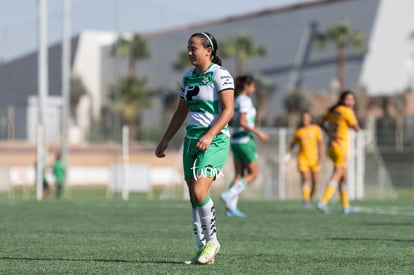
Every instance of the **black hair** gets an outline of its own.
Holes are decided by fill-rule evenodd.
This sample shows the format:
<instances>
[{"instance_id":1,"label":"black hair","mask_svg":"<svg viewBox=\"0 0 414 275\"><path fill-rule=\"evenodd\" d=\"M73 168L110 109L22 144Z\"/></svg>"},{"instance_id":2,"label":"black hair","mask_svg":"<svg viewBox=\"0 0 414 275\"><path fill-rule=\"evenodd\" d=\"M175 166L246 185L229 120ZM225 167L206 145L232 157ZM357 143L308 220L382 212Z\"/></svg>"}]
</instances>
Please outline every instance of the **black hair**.
<instances>
[{"instance_id":1,"label":"black hair","mask_svg":"<svg viewBox=\"0 0 414 275\"><path fill-rule=\"evenodd\" d=\"M218 56L217 52L218 48L218 44L216 39L211 33L207 32L200 32L192 34L190 38L196 37L196 36L202 39L202 43L205 49L206 48L211 47L212 49L212 62L216 64L221 66L222 65L222 61L220 57Z\"/></svg>"},{"instance_id":2,"label":"black hair","mask_svg":"<svg viewBox=\"0 0 414 275\"><path fill-rule=\"evenodd\" d=\"M297 128L305 127L304 126L303 121L302 119L304 114L309 114L311 117L312 119L312 113L307 109L303 110L302 110L300 114L300 120L297 126Z\"/></svg>"},{"instance_id":3,"label":"black hair","mask_svg":"<svg viewBox=\"0 0 414 275\"><path fill-rule=\"evenodd\" d=\"M251 75L239 75L241 76L237 76L235 82L235 96L238 96L244 88L245 85L249 85L254 82L254 77Z\"/></svg>"},{"instance_id":4,"label":"black hair","mask_svg":"<svg viewBox=\"0 0 414 275\"><path fill-rule=\"evenodd\" d=\"M329 108L329 112L331 112L337 107L343 105L345 105L345 98L350 94L352 94L354 97L354 93L350 90L346 90L342 92L341 93L340 95L337 103Z\"/></svg>"}]
</instances>

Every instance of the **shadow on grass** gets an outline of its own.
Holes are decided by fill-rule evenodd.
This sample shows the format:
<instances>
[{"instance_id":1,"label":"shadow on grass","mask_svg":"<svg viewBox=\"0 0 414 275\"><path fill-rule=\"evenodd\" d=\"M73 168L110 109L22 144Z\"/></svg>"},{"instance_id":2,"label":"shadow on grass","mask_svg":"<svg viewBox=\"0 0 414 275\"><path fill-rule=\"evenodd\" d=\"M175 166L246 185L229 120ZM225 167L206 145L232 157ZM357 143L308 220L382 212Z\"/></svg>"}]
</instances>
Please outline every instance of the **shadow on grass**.
<instances>
[{"instance_id":1,"label":"shadow on grass","mask_svg":"<svg viewBox=\"0 0 414 275\"><path fill-rule=\"evenodd\" d=\"M44 258L38 257L40 258L30 257L10 257L6 256L4 257L0 257L0 260L6 260L27 261L57 261L78 262L92 262L113 263L127 263L146 264L144 263L152 264L150 263L157 264L178 264L182 265L183 263L184 262L176 261L152 260L136 260L114 259L81 259L59 258Z\"/></svg>"}]
</instances>

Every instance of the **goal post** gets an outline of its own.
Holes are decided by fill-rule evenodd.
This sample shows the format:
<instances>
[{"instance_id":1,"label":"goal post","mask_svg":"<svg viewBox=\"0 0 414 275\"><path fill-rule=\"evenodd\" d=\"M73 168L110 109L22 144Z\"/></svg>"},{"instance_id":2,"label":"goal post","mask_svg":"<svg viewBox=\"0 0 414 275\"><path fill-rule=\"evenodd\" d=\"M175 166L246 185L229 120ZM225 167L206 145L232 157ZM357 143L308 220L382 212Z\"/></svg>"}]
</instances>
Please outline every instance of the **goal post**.
<instances>
[{"instance_id":1,"label":"goal post","mask_svg":"<svg viewBox=\"0 0 414 275\"><path fill-rule=\"evenodd\" d=\"M150 193L150 164L132 163L129 160L130 153L129 132L128 126L123 126L122 131L122 140L121 159L119 162L113 163L108 167L109 171L109 180L106 193L106 198L111 199L114 194L120 194L121 199L125 201L129 200L130 193Z\"/></svg>"},{"instance_id":2,"label":"goal post","mask_svg":"<svg viewBox=\"0 0 414 275\"><path fill-rule=\"evenodd\" d=\"M129 127L124 125L122 128L122 177L121 175L122 183L122 198L124 201L128 200L129 196L129 190L127 178L128 173L129 151Z\"/></svg>"},{"instance_id":3,"label":"goal post","mask_svg":"<svg viewBox=\"0 0 414 275\"><path fill-rule=\"evenodd\" d=\"M7 165L0 165L0 194L2 193L7 194L7 198L10 199L14 199L14 192L10 177L10 167Z\"/></svg>"}]
</instances>

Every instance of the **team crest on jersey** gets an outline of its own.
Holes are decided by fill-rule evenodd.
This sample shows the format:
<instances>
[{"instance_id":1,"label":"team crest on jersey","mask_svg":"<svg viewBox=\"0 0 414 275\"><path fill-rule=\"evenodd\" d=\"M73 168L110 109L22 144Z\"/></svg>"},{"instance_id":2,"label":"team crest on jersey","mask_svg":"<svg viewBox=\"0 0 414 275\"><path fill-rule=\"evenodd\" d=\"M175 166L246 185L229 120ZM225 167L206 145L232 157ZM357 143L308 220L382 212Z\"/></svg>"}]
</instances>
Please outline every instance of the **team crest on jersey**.
<instances>
[{"instance_id":1,"label":"team crest on jersey","mask_svg":"<svg viewBox=\"0 0 414 275\"><path fill-rule=\"evenodd\" d=\"M207 84L210 80L208 76L204 76L203 81L202 79L203 84Z\"/></svg>"},{"instance_id":2,"label":"team crest on jersey","mask_svg":"<svg viewBox=\"0 0 414 275\"><path fill-rule=\"evenodd\" d=\"M208 85L212 85L214 77L214 73L211 71L207 72L206 72L200 75L193 75L184 77L184 86L195 85L203 86Z\"/></svg>"}]
</instances>

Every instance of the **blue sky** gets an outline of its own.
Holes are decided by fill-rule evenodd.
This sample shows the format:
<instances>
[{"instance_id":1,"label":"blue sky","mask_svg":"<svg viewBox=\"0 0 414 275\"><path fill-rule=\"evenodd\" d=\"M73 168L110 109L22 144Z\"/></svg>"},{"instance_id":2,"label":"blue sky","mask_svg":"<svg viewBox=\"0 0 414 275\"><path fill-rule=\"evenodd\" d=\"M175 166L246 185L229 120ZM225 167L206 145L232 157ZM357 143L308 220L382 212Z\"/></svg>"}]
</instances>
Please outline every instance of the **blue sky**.
<instances>
[{"instance_id":1,"label":"blue sky","mask_svg":"<svg viewBox=\"0 0 414 275\"><path fill-rule=\"evenodd\" d=\"M72 18L71 31L73 36L84 30L93 30L146 33L159 30L168 29L179 26L232 16L286 5L313 1L311 0L257 0L253 1L233 0L212 0L204 1L176 0L172 1L166 0L72 0ZM1 7L0 12L0 61L8 61L14 58L36 50L37 40L37 0L0 0ZM48 37L49 43L56 43L62 38L62 0L48 0Z\"/></svg>"}]
</instances>

